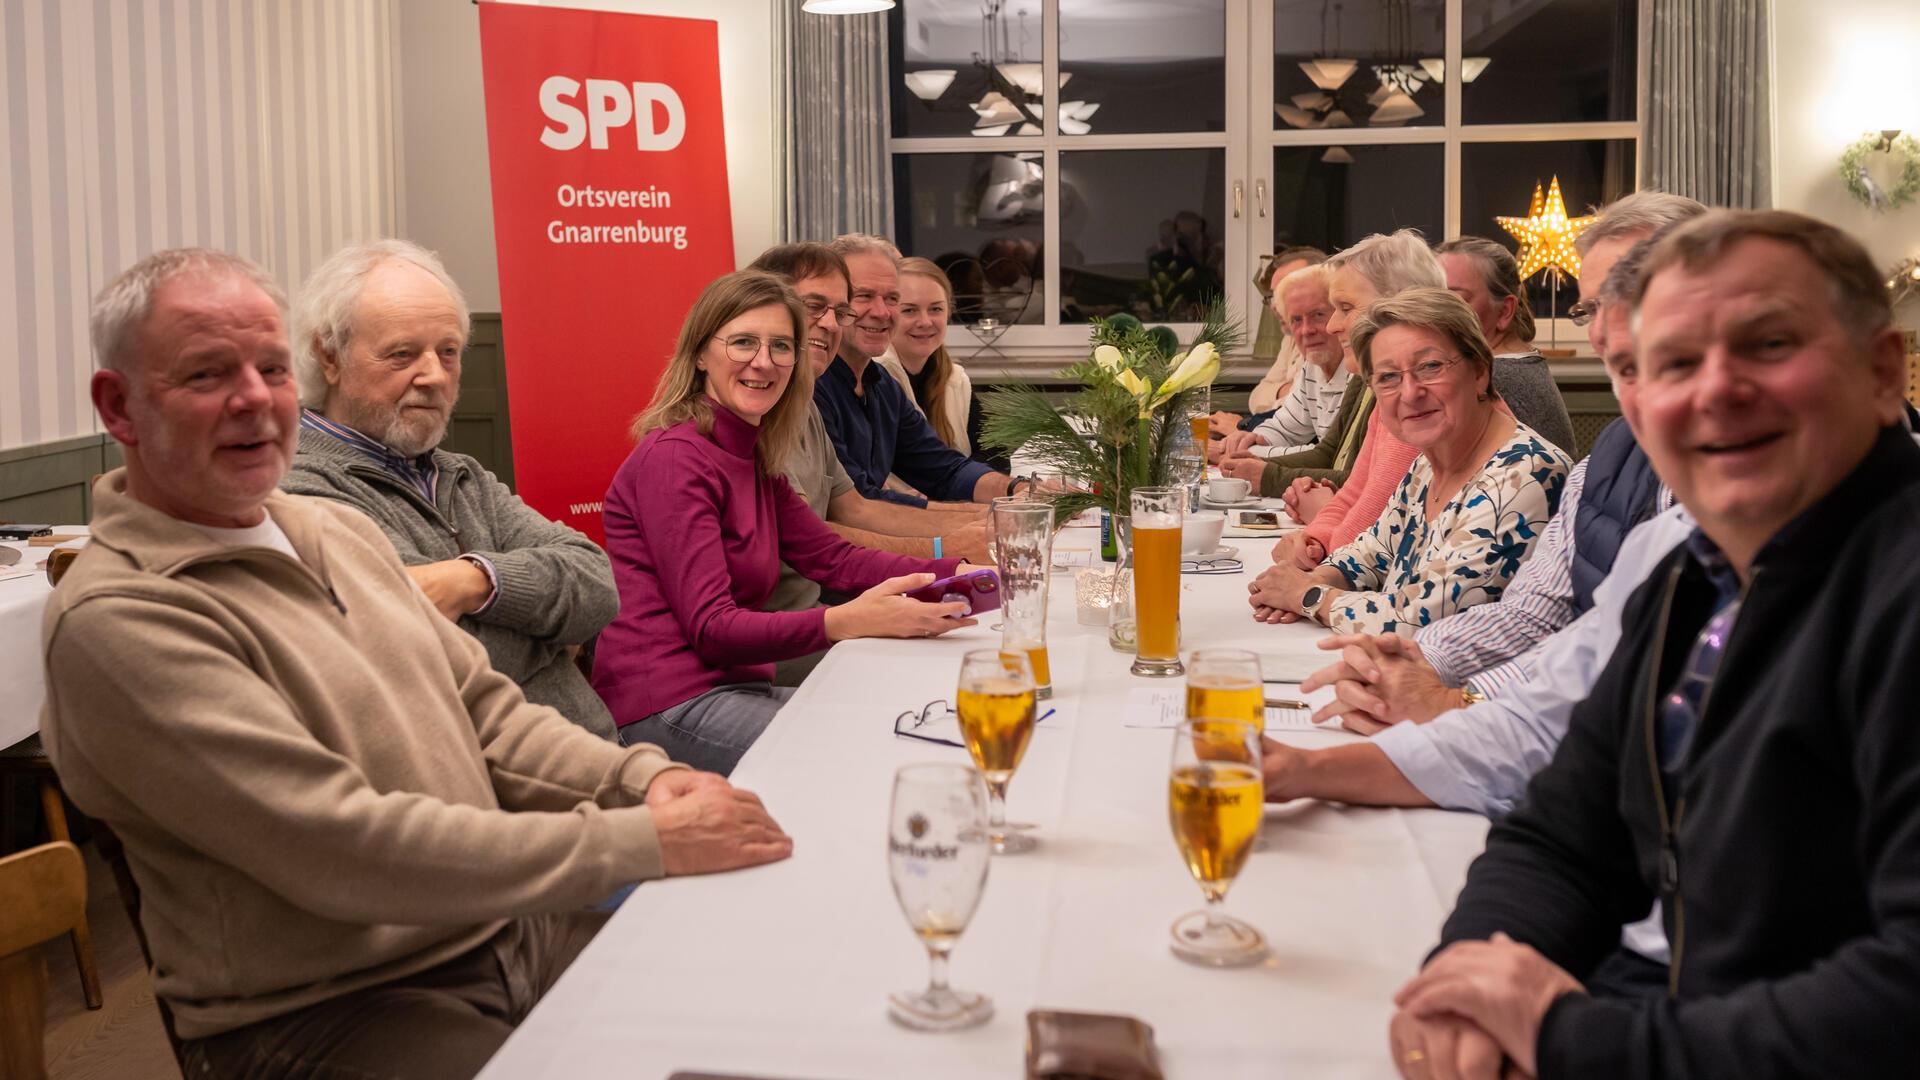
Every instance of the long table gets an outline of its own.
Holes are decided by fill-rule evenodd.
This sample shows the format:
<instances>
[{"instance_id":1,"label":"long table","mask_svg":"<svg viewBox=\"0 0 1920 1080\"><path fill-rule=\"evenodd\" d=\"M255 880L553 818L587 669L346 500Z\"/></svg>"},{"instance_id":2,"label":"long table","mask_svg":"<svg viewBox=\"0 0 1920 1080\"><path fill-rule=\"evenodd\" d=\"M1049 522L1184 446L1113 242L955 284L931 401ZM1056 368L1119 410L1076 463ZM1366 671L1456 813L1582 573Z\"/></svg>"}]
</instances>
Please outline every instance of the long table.
<instances>
[{"instance_id":1,"label":"long table","mask_svg":"<svg viewBox=\"0 0 1920 1080\"><path fill-rule=\"evenodd\" d=\"M45 574L34 566L47 558L52 547L30 545L24 541L8 541L1 545L21 551L21 561L7 569L12 570L24 568L32 572L0 579L0 747L8 747L37 733L39 714L46 695L41 644L41 617L52 591ZM86 534L87 528L80 526L62 526L54 531L59 534ZM74 541L59 546L80 546L84 541Z\"/></svg>"},{"instance_id":2,"label":"long table","mask_svg":"<svg viewBox=\"0 0 1920 1080\"><path fill-rule=\"evenodd\" d=\"M863 640L836 645L737 767L733 781L758 793L796 842L791 860L733 873L649 883L638 889L481 1074L490 1079L664 1077L680 1070L785 1078L1012 1077L1022 1074L1027 1010L1038 1007L1134 1014L1155 1027L1161 1062L1169 1077L1393 1077L1385 1036L1394 991L1418 968L1485 838L1483 818L1434 810L1357 809L1304 801L1268 809L1264 841L1234 885L1225 906L1263 931L1272 950L1263 966L1213 971L1183 963L1168 951L1169 925L1202 902L1175 849L1166 818L1166 774L1172 732L1125 726L1129 689L1166 682L1136 678L1099 629L1076 625L1072 575L1054 574L1048 628L1056 695L1009 790L1009 819L1038 824L1039 851L993 860L983 903L953 954L953 984L992 996L997 1012L986 1026L950 1035L907 1032L887 1019L886 993L925 984L926 956L898 910L888 878L885 837L893 771L902 763L965 759L965 752L894 736L894 716L952 694L961 652L998 643L989 622L931 641ZM1183 576L1183 645L1238 645L1276 656L1315 657L1319 627L1254 624L1245 597L1251 570L1236 576ZM1306 746L1352 739L1340 732L1301 731L1275 735ZM1264 540L1232 540L1253 568L1267 563ZM1086 530L1065 530L1059 545L1087 547Z\"/></svg>"}]
</instances>

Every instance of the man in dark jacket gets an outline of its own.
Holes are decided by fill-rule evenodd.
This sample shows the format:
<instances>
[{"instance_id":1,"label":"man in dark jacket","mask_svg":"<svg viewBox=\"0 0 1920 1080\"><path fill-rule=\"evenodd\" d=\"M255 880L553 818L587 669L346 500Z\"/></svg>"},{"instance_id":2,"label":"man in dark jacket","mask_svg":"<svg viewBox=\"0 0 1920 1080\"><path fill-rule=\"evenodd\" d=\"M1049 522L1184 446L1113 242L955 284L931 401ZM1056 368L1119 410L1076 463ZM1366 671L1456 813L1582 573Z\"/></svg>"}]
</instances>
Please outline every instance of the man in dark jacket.
<instances>
[{"instance_id":1,"label":"man in dark jacket","mask_svg":"<svg viewBox=\"0 0 1920 1080\"><path fill-rule=\"evenodd\" d=\"M1442 933L1442 947L1397 999L1392 1051L1404 1076L1494 1075L1503 1064L1526 1075L1613 1077L1913 1076L1920 1054L1920 730L1913 713L1920 696L1920 564L1920 451L1900 426L1904 360L1881 278L1864 249L1834 228L1789 212L1718 212L1675 231L1651 255L1638 285L1641 445L1700 527L1628 602L1620 644L1548 768L1535 778L1521 807L1494 828ZM1652 1001L1589 996L1574 978L1615 946L1619 927L1661 899L1672 956L1668 996Z\"/></svg>"}]
</instances>

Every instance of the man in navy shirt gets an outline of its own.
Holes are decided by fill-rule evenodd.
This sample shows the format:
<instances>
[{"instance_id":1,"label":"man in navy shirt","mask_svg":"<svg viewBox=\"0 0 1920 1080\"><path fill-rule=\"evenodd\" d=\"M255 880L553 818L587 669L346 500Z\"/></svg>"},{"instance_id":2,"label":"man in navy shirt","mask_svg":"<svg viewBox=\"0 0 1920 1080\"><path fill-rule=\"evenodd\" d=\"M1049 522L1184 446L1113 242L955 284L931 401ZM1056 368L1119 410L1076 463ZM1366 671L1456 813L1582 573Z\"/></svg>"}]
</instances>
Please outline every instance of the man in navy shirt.
<instances>
[{"instance_id":1,"label":"man in navy shirt","mask_svg":"<svg viewBox=\"0 0 1920 1080\"><path fill-rule=\"evenodd\" d=\"M815 401L840 459L862 496L925 507L929 498L942 501L987 503L996 497L1031 490L1031 478L1011 478L946 446L901 386L872 360L887 350L898 301L897 248L882 237L853 233L837 238L830 246L846 260L851 277L856 318L842 338L838 356L815 383ZM885 488L889 474L897 475L926 497L906 494Z\"/></svg>"}]
</instances>

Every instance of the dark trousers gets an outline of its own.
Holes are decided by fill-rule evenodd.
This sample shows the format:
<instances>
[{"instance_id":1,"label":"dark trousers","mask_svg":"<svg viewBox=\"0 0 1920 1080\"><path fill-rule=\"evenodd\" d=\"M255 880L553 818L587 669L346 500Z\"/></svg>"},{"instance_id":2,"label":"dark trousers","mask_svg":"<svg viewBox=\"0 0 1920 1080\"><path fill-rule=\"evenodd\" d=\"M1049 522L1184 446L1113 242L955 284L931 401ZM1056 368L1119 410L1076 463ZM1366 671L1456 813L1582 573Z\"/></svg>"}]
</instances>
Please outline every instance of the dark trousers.
<instances>
[{"instance_id":1,"label":"dark trousers","mask_svg":"<svg viewBox=\"0 0 1920 1080\"><path fill-rule=\"evenodd\" d=\"M288 1078L292 1080L471 1080L609 918L605 912L581 912L517 918L488 942L451 961L412 976L348 994L296 1012L183 1045L183 1062L188 1080L237 1080L241 1078Z\"/></svg>"}]
</instances>

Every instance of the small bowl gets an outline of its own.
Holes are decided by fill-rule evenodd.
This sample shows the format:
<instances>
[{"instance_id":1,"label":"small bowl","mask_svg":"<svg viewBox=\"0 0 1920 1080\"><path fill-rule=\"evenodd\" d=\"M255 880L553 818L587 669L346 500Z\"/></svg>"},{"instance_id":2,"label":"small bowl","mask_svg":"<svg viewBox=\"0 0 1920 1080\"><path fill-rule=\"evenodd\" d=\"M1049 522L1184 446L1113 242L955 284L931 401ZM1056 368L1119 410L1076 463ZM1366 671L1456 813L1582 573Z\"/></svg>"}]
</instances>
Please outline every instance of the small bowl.
<instances>
[{"instance_id":1,"label":"small bowl","mask_svg":"<svg viewBox=\"0 0 1920 1080\"><path fill-rule=\"evenodd\" d=\"M1219 548L1226 522L1225 514L1219 511L1202 510L1185 514L1182 526L1182 554L1208 554Z\"/></svg>"}]
</instances>

